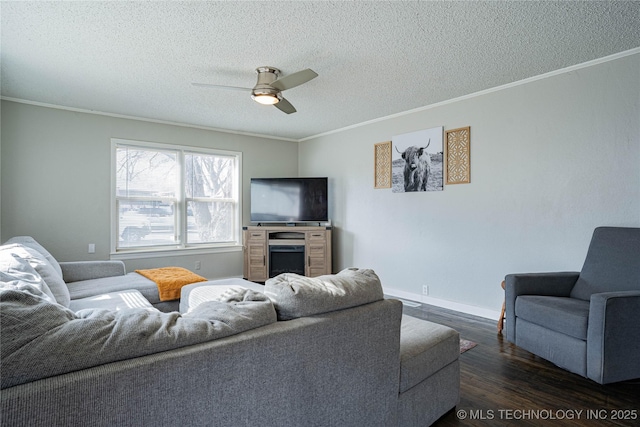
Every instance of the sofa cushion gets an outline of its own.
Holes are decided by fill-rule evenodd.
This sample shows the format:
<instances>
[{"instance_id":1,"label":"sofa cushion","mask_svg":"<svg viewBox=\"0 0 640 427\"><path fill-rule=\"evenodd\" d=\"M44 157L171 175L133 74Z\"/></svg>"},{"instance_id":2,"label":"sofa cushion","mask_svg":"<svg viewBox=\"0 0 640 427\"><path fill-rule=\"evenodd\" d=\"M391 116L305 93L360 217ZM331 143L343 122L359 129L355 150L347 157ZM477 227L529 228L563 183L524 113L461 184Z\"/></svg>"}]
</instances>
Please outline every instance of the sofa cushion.
<instances>
[{"instance_id":1,"label":"sofa cushion","mask_svg":"<svg viewBox=\"0 0 640 427\"><path fill-rule=\"evenodd\" d=\"M279 320L286 320L344 309L384 299L382 286L378 277L373 270L367 269L348 268L335 275L325 275L312 278L290 273L285 273L266 281L264 293L273 301Z\"/></svg>"},{"instance_id":2,"label":"sofa cushion","mask_svg":"<svg viewBox=\"0 0 640 427\"><path fill-rule=\"evenodd\" d=\"M222 338L275 322L276 316L272 303L264 295L248 290L229 296L228 301L210 301L202 304L188 314L166 313L138 308L124 309L119 311L103 310L82 310L76 313L58 304L52 304L27 292L0 289L0 355L2 362L2 374L0 378L0 389L40 379L121 360L129 359Z\"/></svg>"},{"instance_id":3,"label":"sofa cushion","mask_svg":"<svg viewBox=\"0 0 640 427\"><path fill-rule=\"evenodd\" d=\"M61 276L58 272L42 253L30 247L17 243L3 245L3 251L7 251L27 261L35 270L40 277L44 280L54 297L57 303L67 307L69 306L70 298L69 292L67 287Z\"/></svg>"},{"instance_id":4,"label":"sofa cushion","mask_svg":"<svg viewBox=\"0 0 640 427\"><path fill-rule=\"evenodd\" d=\"M131 289L136 289L152 304L160 303L158 288L156 283L136 273L132 272L121 276L115 276L92 279L73 282L67 284L72 299L79 299L107 293L124 291Z\"/></svg>"},{"instance_id":5,"label":"sofa cushion","mask_svg":"<svg viewBox=\"0 0 640 427\"><path fill-rule=\"evenodd\" d=\"M640 290L640 246L640 228L610 227L598 227L594 231L583 267L576 283L571 292L570 297L585 300L589 300L592 294L606 292Z\"/></svg>"},{"instance_id":6,"label":"sofa cushion","mask_svg":"<svg viewBox=\"0 0 640 427\"><path fill-rule=\"evenodd\" d=\"M57 260L41 245L31 236L17 236L8 240L5 244L17 243L35 250L43 255L60 277L63 277L61 268Z\"/></svg>"},{"instance_id":7,"label":"sofa cushion","mask_svg":"<svg viewBox=\"0 0 640 427\"><path fill-rule=\"evenodd\" d=\"M149 310L157 310L138 290L132 289L96 295L84 298L76 299L71 300L69 308L75 312L85 309L92 309L121 310L131 308L141 308Z\"/></svg>"},{"instance_id":8,"label":"sofa cushion","mask_svg":"<svg viewBox=\"0 0 640 427\"><path fill-rule=\"evenodd\" d=\"M61 266L64 280L67 284L74 282L101 278L115 276L122 276L126 274L126 270L124 262L120 260L96 260L94 261L81 261L61 262L60 265Z\"/></svg>"},{"instance_id":9,"label":"sofa cushion","mask_svg":"<svg viewBox=\"0 0 640 427\"><path fill-rule=\"evenodd\" d=\"M442 325L403 315L400 334L400 380L399 393L403 393L420 383L459 358L459 333L453 329Z\"/></svg>"},{"instance_id":10,"label":"sofa cushion","mask_svg":"<svg viewBox=\"0 0 640 427\"><path fill-rule=\"evenodd\" d=\"M589 301L585 301L577 298L557 297L533 295L521 295L516 298L515 307L515 313L516 317L557 332L582 340L587 340L587 331L589 312Z\"/></svg>"}]
</instances>

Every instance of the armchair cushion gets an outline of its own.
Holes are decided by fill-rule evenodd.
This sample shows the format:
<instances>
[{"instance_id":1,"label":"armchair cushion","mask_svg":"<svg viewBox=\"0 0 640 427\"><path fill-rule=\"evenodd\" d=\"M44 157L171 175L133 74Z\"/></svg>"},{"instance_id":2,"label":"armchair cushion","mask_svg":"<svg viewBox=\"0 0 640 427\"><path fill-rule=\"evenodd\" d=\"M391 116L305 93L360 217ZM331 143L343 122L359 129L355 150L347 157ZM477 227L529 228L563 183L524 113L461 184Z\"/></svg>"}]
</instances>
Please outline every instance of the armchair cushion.
<instances>
[{"instance_id":1,"label":"armchair cushion","mask_svg":"<svg viewBox=\"0 0 640 427\"><path fill-rule=\"evenodd\" d=\"M551 272L546 273L509 274L505 278L506 287L505 288L505 303L506 329L507 339L512 342L516 342L516 336L515 323L516 319L515 308L516 299L522 295L540 295L562 297L568 297L579 276L579 272Z\"/></svg>"},{"instance_id":2,"label":"armchair cushion","mask_svg":"<svg viewBox=\"0 0 640 427\"><path fill-rule=\"evenodd\" d=\"M516 298L515 309L515 314L519 318L557 332L562 333L583 340L587 340L587 332L589 313L589 302L573 298L545 296L531 295L524 295Z\"/></svg>"},{"instance_id":3,"label":"armchair cushion","mask_svg":"<svg viewBox=\"0 0 640 427\"><path fill-rule=\"evenodd\" d=\"M619 291L640 290L640 269L638 261L638 254L640 254L640 228L606 227L597 227L594 232L583 267L579 277L571 292L571 297L585 300L589 300L592 294L613 291Z\"/></svg>"}]
</instances>

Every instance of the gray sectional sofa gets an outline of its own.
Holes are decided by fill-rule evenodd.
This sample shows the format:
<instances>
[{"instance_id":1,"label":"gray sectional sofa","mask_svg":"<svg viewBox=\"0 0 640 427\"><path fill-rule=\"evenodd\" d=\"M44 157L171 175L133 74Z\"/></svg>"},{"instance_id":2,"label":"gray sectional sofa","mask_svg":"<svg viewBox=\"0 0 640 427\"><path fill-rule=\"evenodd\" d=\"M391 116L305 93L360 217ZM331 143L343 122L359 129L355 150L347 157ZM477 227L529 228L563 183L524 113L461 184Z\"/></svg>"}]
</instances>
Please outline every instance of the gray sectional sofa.
<instances>
[{"instance_id":1,"label":"gray sectional sofa","mask_svg":"<svg viewBox=\"0 0 640 427\"><path fill-rule=\"evenodd\" d=\"M120 262L59 263L33 239L22 237L0 245L0 293L1 361L0 424L10 426L179 426L428 426L459 403L459 335L450 328L402 315L401 302L383 298L381 282L372 270L348 269L337 274L312 279L290 274L279 275L264 286L238 279L211 281L185 286L173 312L159 301L147 282L125 272Z\"/></svg>"}]
</instances>

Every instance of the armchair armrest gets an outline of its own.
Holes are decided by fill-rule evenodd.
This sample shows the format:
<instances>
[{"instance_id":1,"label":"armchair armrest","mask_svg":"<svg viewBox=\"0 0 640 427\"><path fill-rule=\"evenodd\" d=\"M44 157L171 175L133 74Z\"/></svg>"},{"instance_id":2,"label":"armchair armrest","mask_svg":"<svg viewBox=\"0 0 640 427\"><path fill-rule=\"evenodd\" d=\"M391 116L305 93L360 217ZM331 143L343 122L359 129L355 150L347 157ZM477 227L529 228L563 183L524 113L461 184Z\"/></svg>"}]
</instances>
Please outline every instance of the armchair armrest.
<instances>
[{"instance_id":1,"label":"armchair armrest","mask_svg":"<svg viewBox=\"0 0 640 427\"><path fill-rule=\"evenodd\" d=\"M549 273L540 273L510 274L505 277L505 314L506 332L507 340L515 343L515 302L518 295L539 295L568 297L579 276L579 272L551 272Z\"/></svg>"},{"instance_id":2,"label":"armchair armrest","mask_svg":"<svg viewBox=\"0 0 640 427\"><path fill-rule=\"evenodd\" d=\"M118 260L109 260L105 261L86 261L64 262L59 263L61 267L63 275L63 280L68 283L85 280L96 279L105 277L118 276L126 274L125 266L123 262Z\"/></svg>"},{"instance_id":3,"label":"armchair armrest","mask_svg":"<svg viewBox=\"0 0 640 427\"><path fill-rule=\"evenodd\" d=\"M591 295L587 335L587 377L602 384L640 378L640 317L640 291L617 291L613 292L598 293Z\"/></svg>"}]
</instances>

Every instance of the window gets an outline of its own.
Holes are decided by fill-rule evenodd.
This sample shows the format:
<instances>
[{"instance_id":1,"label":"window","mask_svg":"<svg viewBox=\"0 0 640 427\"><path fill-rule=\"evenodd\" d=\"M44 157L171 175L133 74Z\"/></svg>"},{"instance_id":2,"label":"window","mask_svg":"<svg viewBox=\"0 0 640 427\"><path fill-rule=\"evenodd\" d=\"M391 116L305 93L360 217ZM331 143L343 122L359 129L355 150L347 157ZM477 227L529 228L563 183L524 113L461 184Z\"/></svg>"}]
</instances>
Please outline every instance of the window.
<instances>
[{"instance_id":1,"label":"window","mask_svg":"<svg viewBox=\"0 0 640 427\"><path fill-rule=\"evenodd\" d=\"M155 249L178 249L207 246L231 246L240 245L240 173L241 153L113 139L112 143L113 161L113 196L112 247L116 252Z\"/></svg>"}]
</instances>

